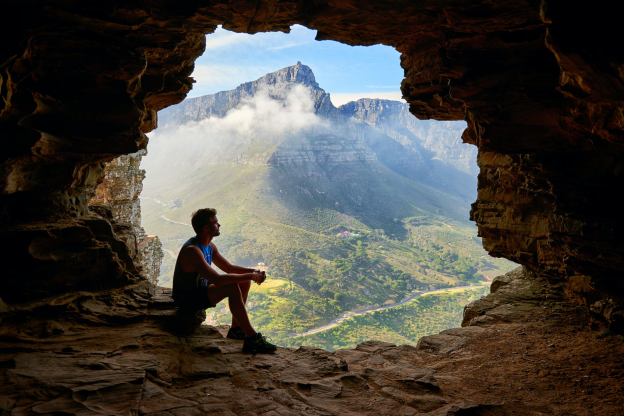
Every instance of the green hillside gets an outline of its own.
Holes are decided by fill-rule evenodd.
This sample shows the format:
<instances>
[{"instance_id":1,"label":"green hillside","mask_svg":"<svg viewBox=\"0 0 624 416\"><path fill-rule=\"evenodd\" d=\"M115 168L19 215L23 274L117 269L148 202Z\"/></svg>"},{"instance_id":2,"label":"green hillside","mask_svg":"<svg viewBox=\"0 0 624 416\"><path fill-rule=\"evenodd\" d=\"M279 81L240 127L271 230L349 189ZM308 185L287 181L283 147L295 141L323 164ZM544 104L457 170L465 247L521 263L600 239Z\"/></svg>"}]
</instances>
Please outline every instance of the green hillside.
<instances>
[{"instance_id":1,"label":"green hillside","mask_svg":"<svg viewBox=\"0 0 624 416\"><path fill-rule=\"evenodd\" d=\"M165 124L150 136L149 154L143 161L146 177L142 194L142 224L148 234L159 235L166 253L158 283L170 287L177 253L184 242L194 234L189 224L192 212L203 207L216 207L222 228L215 244L230 262L246 266L264 264L270 281L255 287L249 301L252 323L285 346L297 342L287 334L300 333L328 323L342 313L367 306L397 303L411 292L476 284L515 268L514 263L489 257L483 249L475 226L467 220L476 189L474 149L461 142L462 124L422 122L413 117L404 103L381 100L360 100L337 109L317 83L310 68L298 63L242 85L234 90L187 100L158 114ZM209 322L218 323L230 320L225 304L210 311ZM453 318L433 320L443 326L457 321L465 299L457 296ZM405 343L407 335L388 326L378 333ZM312 338L304 340L333 349L334 341ZM396 311L411 311L403 306Z\"/></svg>"},{"instance_id":2,"label":"green hillside","mask_svg":"<svg viewBox=\"0 0 624 416\"><path fill-rule=\"evenodd\" d=\"M148 233L159 235L167 252L163 264L160 281L162 285L171 286L174 258L183 242L193 235L192 228L164 220L163 213L170 220L189 224L191 212L200 207L210 206L218 209L223 234L214 241L229 261L248 266L266 263L269 277L287 283L277 294L265 293L262 287L254 287L251 302L257 308L252 314L252 322L262 330L283 341L285 333L300 332L328 322L341 313L358 307L400 300L410 291L474 283L505 272L514 265L508 261L490 258L482 248L474 226L453 217L466 214L458 211L464 204L454 198L405 178L378 164L373 168L364 164L355 164L324 169L316 165L315 170L323 172L324 177L303 177L297 169L264 165L209 165L196 170L180 181L160 179L156 173L152 179L159 182L158 192L151 193L147 185L142 200L143 224ZM347 239L337 238L336 233L347 231L357 235ZM224 304L215 318L215 322L227 317ZM176 207L163 206L172 200Z\"/></svg>"}]
</instances>

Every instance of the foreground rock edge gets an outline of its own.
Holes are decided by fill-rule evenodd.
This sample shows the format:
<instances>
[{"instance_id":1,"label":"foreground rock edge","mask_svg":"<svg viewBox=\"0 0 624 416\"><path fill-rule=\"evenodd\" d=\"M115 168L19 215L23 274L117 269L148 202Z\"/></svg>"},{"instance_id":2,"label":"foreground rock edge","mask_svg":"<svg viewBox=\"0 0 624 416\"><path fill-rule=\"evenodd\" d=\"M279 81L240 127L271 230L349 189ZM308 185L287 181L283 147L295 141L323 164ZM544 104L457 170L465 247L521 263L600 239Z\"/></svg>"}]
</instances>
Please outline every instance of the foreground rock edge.
<instances>
[{"instance_id":1,"label":"foreground rock edge","mask_svg":"<svg viewBox=\"0 0 624 416\"><path fill-rule=\"evenodd\" d=\"M159 415L242 414L377 414L433 415L576 414L591 410L599 414L614 414L624 403L617 391L624 383L616 374L624 353L624 343L615 336L597 340L587 328L591 320L578 321L584 309L564 300L562 285L545 285L542 279L521 269L506 274L507 284L466 308L464 327L451 329L421 339L416 347L369 340L353 348L330 352L311 347L281 348L274 354L242 354L242 342L224 339L225 329L198 325L202 317L185 317L186 328L181 322L166 289L154 287L145 281L124 288L97 293L80 292L28 307L12 307L4 313L0 344L0 408L4 414L155 414ZM572 364L577 356L581 364Z\"/></svg>"}]
</instances>

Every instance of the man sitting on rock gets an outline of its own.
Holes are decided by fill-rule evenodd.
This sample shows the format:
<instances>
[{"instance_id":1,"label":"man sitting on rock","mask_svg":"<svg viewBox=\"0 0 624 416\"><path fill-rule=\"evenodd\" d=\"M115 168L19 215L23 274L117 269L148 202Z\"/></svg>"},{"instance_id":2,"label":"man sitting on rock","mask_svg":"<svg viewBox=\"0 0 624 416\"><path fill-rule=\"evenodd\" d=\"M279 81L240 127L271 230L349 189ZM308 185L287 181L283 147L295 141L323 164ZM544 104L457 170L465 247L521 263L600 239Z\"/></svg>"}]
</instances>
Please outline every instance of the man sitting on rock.
<instances>
[{"instance_id":1,"label":"man sitting on rock","mask_svg":"<svg viewBox=\"0 0 624 416\"><path fill-rule=\"evenodd\" d=\"M197 236L191 238L182 246L176 262L173 280L173 298L180 309L194 311L213 307L224 298L228 298L230 310L233 316L232 325L226 337L237 340L244 340L243 352L266 353L275 351L277 347L271 343L260 333L256 333L249 320L245 305L252 280L260 285L266 278L265 273L258 270L243 267L230 264L220 253L212 241L214 237L220 235L220 225L216 216L216 209L204 208L193 213L191 223ZM219 274L211 267L213 263L227 274Z\"/></svg>"}]
</instances>

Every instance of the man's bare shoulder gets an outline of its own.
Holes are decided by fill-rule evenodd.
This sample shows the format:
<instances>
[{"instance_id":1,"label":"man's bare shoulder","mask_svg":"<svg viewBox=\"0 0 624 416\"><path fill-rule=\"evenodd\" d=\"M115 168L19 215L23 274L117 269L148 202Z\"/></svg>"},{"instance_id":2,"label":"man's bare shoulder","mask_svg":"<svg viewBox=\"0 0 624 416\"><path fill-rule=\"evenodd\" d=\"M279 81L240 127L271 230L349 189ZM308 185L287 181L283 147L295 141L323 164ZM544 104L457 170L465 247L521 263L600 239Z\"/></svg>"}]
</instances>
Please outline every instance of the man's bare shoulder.
<instances>
[{"instance_id":1,"label":"man's bare shoulder","mask_svg":"<svg viewBox=\"0 0 624 416\"><path fill-rule=\"evenodd\" d=\"M179 253L178 257L182 259L182 260L191 258L199 256L199 257L203 258L203 254L201 252L199 248L193 245L189 245L182 247L182 248Z\"/></svg>"}]
</instances>

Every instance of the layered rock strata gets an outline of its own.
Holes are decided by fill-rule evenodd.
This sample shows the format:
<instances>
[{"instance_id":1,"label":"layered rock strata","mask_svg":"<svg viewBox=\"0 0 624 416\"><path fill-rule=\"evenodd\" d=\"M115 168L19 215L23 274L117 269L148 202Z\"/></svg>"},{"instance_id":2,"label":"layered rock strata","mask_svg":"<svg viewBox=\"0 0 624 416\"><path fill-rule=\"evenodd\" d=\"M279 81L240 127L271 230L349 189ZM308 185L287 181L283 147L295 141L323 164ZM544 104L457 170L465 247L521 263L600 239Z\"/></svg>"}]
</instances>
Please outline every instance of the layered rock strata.
<instances>
[{"instance_id":1,"label":"layered rock strata","mask_svg":"<svg viewBox=\"0 0 624 416\"><path fill-rule=\"evenodd\" d=\"M89 198L104 172L103 164L120 155L137 152L147 145L146 133L156 127L157 111L182 100L192 85L193 60L204 51L205 36L220 24L229 30L251 33L274 30L286 31L296 22L318 30L317 40L330 39L353 45L387 44L399 49L406 76L401 88L413 114L421 118L468 121L464 139L480 148L480 193L472 214L491 253L567 278L589 305L601 300L621 304L623 297L622 276L624 247L619 243L623 225L614 190L621 188L623 160L624 56L603 39L618 38L616 14L554 0L539 2L453 3L359 2L355 5L342 2L297 4L280 1L255 3L234 0L216 5L190 4L182 8L172 1L131 3L121 6L99 7L62 1L53 3L9 2L16 12L2 15L3 29L0 66L2 105L0 131L11 143L2 149L2 222L21 223L84 216Z\"/></svg>"},{"instance_id":2,"label":"layered rock strata","mask_svg":"<svg viewBox=\"0 0 624 416\"><path fill-rule=\"evenodd\" d=\"M157 282L164 253L160 241L157 236L147 236L141 225L141 212L139 196L142 189L142 182L145 176L145 171L140 168L140 161L147 151L143 150L136 153L122 156L106 164L102 181L95 190L95 195L89 202L90 209L96 212L109 220L117 236L127 244L129 256L133 259L136 270L145 278L154 284Z\"/></svg>"},{"instance_id":3,"label":"layered rock strata","mask_svg":"<svg viewBox=\"0 0 624 416\"><path fill-rule=\"evenodd\" d=\"M492 332L476 334L465 344L451 333L457 358L444 339L424 340L419 351L377 344L344 353L280 350L275 361L241 355L214 330L204 329L195 336L179 338L160 328L159 315L150 304L150 285L138 275L126 244L115 234L109 221L89 214L88 202L105 173L105 163L147 147L146 133L157 127L157 111L182 100L191 88L193 62L204 50L205 36L219 25L238 32L287 31L295 22L318 30L317 40L330 39L353 45L387 44L399 49L406 76L401 88L413 114L421 118L468 121L464 140L479 147L479 196L472 213L490 253L520 262L541 279L527 285L542 290L551 281L562 286L561 292L580 294L592 311L615 323L624 298L622 233L624 226L618 199L624 168L624 53L610 42L619 38L619 15L608 8L559 0L479 2L303 2L234 0L211 4L153 1L114 3L12 0L4 4L0 20L0 135L4 138L0 153L2 278L0 282L2 410L10 413L191 414L200 412L313 413L340 411L387 413L480 414L582 413L611 414L621 413L621 342L614 336L604 335L610 344L598 344L582 326L589 324L588 310L544 299L521 303L518 296L475 317ZM527 306L518 320L512 319L515 302ZM395 373L392 367L410 369L410 375ZM511 283L494 293L504 294Z\"/></svg>"}]
</instances>

